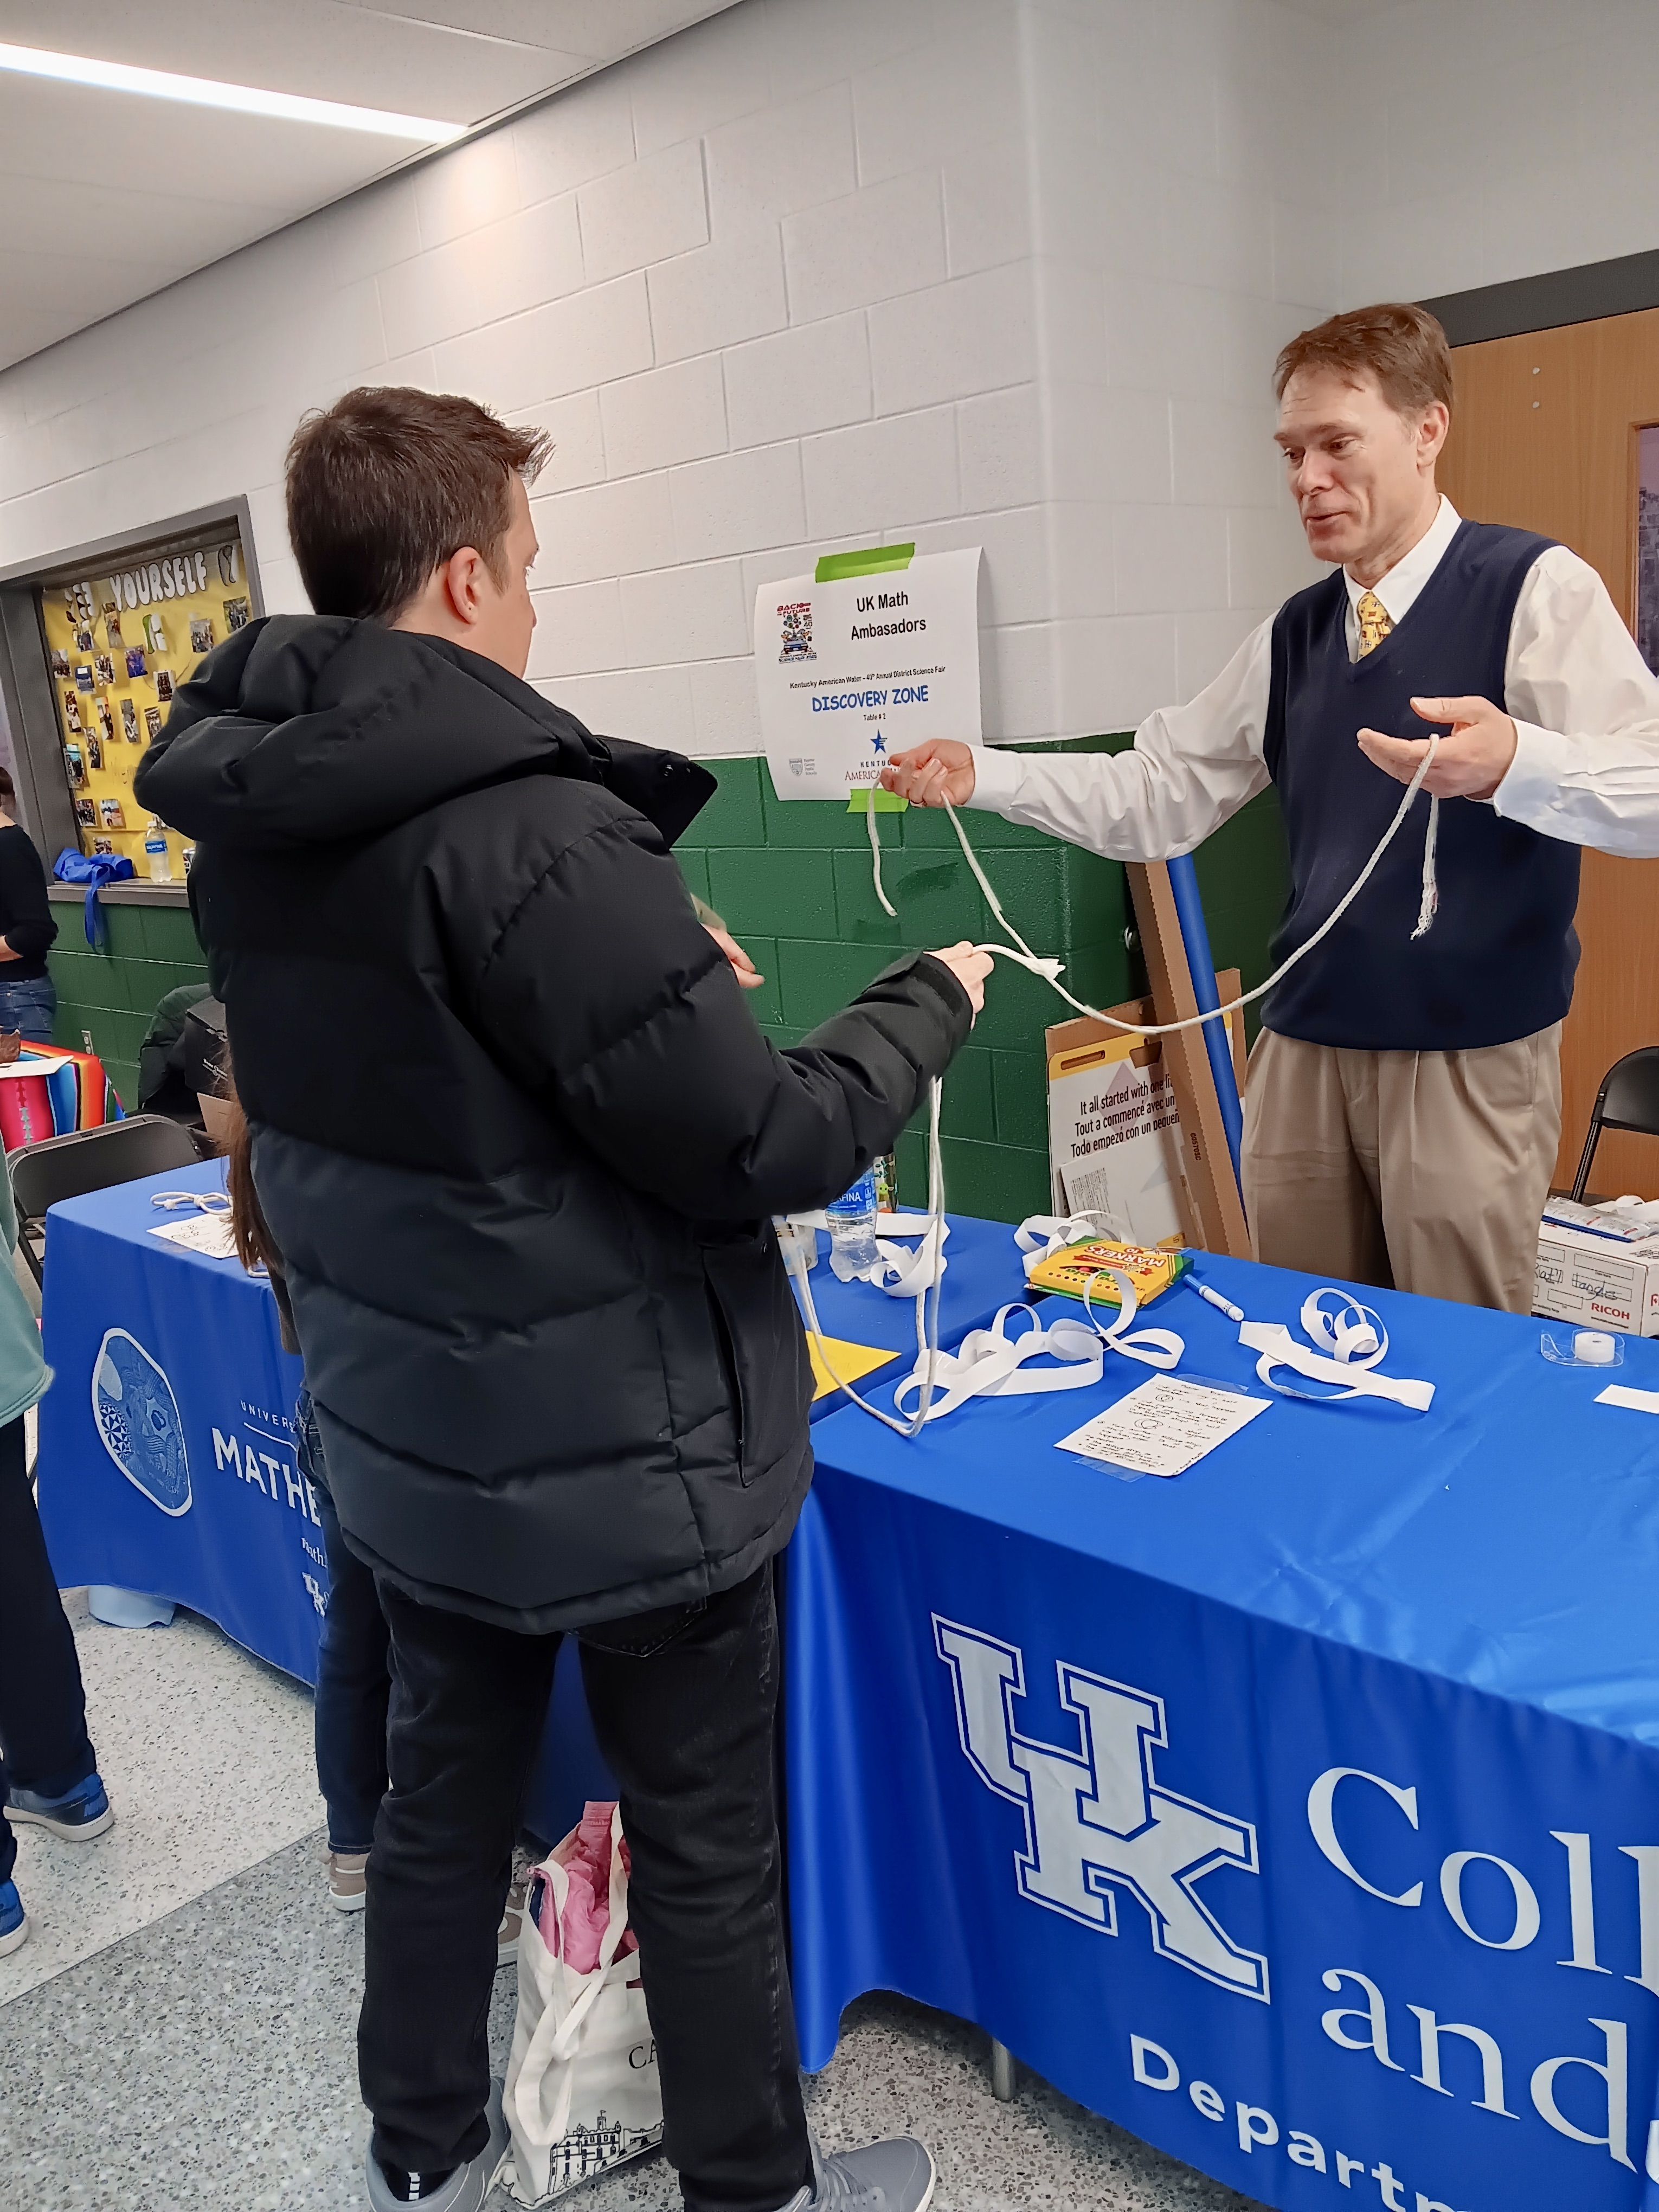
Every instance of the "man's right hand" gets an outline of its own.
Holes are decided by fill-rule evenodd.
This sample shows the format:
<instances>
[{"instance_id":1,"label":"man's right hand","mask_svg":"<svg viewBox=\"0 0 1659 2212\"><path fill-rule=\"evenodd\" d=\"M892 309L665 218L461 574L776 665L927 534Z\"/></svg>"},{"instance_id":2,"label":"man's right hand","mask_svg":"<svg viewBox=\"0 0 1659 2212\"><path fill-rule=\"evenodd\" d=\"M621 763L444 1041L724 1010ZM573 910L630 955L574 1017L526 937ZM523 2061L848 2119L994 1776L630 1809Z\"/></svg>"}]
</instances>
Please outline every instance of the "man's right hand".
<instances>
[{"instance_id":1,"label":"man's right hand","mask_svg":"<svg viewBox=\"0 0 1659 2212\"><path fill-rule=\"evenodd\" d=\"M975 1017L984 1009L984 981L992 971L994 963L991 955L975 950L970 942L963 940L951 947L938 950L932 955L949 968L969 995Z\"/></svg>"},{"instance_id":2,"label":"man's right hand","mask_svg":"<svg viewBox=\"0 0 1659 2212\"><path fill-rule=\"evenodd\" d=\"M915 805L940 806L947 798L953 807L967 805L976 786L973 750L964 743L933 738L893 756L879 776L882 787L896 792Z\"/></svg>"}]
</instances>

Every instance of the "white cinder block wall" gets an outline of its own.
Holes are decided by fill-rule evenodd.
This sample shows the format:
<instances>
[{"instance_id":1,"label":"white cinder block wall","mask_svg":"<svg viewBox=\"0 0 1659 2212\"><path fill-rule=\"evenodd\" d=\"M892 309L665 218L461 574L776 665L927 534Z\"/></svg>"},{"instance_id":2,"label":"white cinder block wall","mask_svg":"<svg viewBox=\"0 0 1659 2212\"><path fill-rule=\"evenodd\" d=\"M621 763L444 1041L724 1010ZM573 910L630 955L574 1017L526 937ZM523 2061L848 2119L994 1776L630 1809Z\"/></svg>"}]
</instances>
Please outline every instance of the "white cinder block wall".
<instances>
[{"instance_id":1,"label":"white cinder block wall","mask_svg":"<svg viewBox=\"0 0 1659 2212\"><path fill-rule=\"evenodd\" d=\"M1045 0L1022 11L1032 178L1049 618L1027 647L1026 690L1050 684L1037 718L1062 734L1131 726L1155 706L1193 696L1285 595L1316 577L1273 445L1272 365L1283 342L1336 306L1337 272L1323 159L1329 118L1303 108L1309 75L1322 83L1333 41L1322 27L1269 0ZM1288 64L1304 47L1301 84Z\"/></svg>"},{"instance_id":2,"label":"white cinder block wall","mask_svg":"<svg viewBox=\"0 0 1659 2212\"><path fill-rule=\"evenodd\" d=\"M1659 14L1648 0L1409 0L1409 4L1355 11L1334 40L1334 66L1352 116L1333 200L1341 206L1341 291L1344 305L1399 293L1426 298L1659 246L1659 159L1654 119L1659 110Z\"/></svg>"},{"instance_id":3,"label":"white cinder block wall","mask_svg":"<svg viewBox=\"0 0 1659 2212\"><path fill-rule=\"evenodd\" d=\"M1540 131L1486 130L1476 185L1484 208L1479 270L1429 252L1423 92L1423 39L1437 33L1459 82L1510 18L1527 17L1544 74L1562 68L1566 6L1462 0L1346 26L1271 0L746 0L738 7L580 86L515 124L295 227L0 375L0 566L247 492L270 607L304 607L281 520L281 456L298 416L356 381L404 380L471 392L558 441L535 508L542 541L533 679L597 726L714 756L757 748L748 624L754 587L829 549L913 535L923 548L986 545L986 731L1014 738L1119 729L1207 680L1250 624L1310 573L1271 449L1270 362L1284 337L1346 299L1418 291L1626 249L1641 219L1583 206L1550 228L1538 192L1521 203L1547 252L1500 237L1498 203L1539 162ZM1352 219L1350 167L1396 206L1408 252ZM1603 67L1614 76L1614 0L1574 0L1606 17ZM1595 105L1581 73L1571 80L1577 117Z\"/></svg>"}]
</instances>

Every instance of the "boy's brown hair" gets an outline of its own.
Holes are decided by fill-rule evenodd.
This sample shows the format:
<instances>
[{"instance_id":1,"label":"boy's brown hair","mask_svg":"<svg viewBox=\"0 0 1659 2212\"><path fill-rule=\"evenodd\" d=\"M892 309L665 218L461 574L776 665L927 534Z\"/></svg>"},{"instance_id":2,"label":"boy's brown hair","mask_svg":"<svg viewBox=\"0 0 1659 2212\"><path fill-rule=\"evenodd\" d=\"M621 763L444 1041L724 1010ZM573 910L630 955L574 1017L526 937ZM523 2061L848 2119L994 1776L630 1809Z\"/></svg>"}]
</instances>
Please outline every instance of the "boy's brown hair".
<instances>
[{"instance_id":1,"label":"boy's brown hair","mask_svg":"<svg viewBox=\"0 0 1659 2212\"><path fill-rule=\"evenodd\" d=\"M546 432L505 425L490 410L469 398L407 387L362 386L303 418L287 450L286 490L289 538L305 588L317 613L391 622L419 595L433 573L459 550L470 545L483 556L499 583L505 583L501 549L511 520L509 486L514 475L532 482L552 450Z\"/></svg>"}]
</instances>

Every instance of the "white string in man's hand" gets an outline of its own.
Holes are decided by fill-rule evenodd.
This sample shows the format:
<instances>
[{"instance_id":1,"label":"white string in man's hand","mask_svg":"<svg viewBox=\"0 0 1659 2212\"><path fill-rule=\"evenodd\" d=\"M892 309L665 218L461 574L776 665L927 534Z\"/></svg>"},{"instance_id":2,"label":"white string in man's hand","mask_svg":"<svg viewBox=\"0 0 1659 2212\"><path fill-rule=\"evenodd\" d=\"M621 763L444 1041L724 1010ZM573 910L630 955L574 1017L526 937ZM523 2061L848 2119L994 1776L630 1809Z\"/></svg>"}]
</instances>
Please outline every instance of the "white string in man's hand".
<instances>
[{"instance_id":1,"label":"white string in man's hand","mask_svg":"<svg viewBox=\"0 0 1659 2212\"><path fill-rule=\"evenodd\" d=\"M1421 787L1434 798L1462 797L1483 800L1492 797L1512 761L1518 744L1515 723L1504 711L1481 696L1416 697L1410 702L1414 714L1430 724L1451 724L1450 734L1442 738L1437 757ZM1427 739L1400 738L1365 727L1357 734L1360 749L1373 763L1403 783L1411 782L1428 749Z\"/></svg>"}]
</instances>

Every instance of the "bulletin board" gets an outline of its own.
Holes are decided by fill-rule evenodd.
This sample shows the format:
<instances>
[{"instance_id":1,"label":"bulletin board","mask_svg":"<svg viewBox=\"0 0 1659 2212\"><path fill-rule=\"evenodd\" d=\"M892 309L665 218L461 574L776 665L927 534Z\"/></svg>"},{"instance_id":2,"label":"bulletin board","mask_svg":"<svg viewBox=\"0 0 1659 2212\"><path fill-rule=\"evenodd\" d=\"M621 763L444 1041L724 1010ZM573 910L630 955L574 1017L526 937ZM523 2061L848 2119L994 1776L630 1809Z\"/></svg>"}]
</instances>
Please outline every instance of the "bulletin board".
<instances>
[{"instance_id":1,"label":"bulletin board","mask_svg":"<svg viewBox=\"0 0 1659 2212\"><path fill-rule=\"evenodd\" d=\"M206 653L260 611L239 526L221 521L208 528L106 553L97 567L40 579L36 595L61 761L81 852L126 856L139 879L181 885L187 878L194 848L166 824L166 860L145 851L145 833L152 817L133 798L133 778L143 753L165 726L173 696Z\"/></svg>"}]
</instances>

